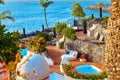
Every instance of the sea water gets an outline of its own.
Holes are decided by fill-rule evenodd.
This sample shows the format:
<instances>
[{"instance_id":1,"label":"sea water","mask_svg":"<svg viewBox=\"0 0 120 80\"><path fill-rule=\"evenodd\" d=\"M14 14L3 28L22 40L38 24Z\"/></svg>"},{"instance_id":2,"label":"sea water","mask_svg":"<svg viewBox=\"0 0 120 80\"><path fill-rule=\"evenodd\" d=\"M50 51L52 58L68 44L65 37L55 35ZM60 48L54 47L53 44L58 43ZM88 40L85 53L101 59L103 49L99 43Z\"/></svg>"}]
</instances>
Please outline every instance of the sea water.
<instances>
[{"instance_id":1,"label":"sea water","mask_svg":"<svg viewBox=\"0 0 120 80\"><path fill-rule=\"evenodd\" d=\"M30 32L38 30L39 32L42 28L42 25L45 25L44 17L44 13L43 9L40 4L40 0L5 0L5 5L0 5L0 12L7 10L11 10L12 12L12 16L14 17L15 21L13 24L10 20L6 20L2 21L2 24L5 24L7 29L10 31L14 31L17 30L21 33L23 33L23 28L27 29L26 30L26 33L30 33ZM80 2L81 5L84 10L84 11L86 15L86 17L88 17L92 15L90 14L94 14L95 17L99 17L99 11L93 10L87 10L86 7L90 6L88 5L96 4L101 1L104 4L110 4L110 0L64 0L66 1L62 0L50 0L54 2L54 3L49 6L46 11L47 11L47 18L49 27L54 27L57 22L65 22L67 23L69 19L74 19L74 17L72 15L72 8L74 3L76 2ZM108 16L111 14L108 12L103 12L103 16Z\"/></svg>"}]
</instances>

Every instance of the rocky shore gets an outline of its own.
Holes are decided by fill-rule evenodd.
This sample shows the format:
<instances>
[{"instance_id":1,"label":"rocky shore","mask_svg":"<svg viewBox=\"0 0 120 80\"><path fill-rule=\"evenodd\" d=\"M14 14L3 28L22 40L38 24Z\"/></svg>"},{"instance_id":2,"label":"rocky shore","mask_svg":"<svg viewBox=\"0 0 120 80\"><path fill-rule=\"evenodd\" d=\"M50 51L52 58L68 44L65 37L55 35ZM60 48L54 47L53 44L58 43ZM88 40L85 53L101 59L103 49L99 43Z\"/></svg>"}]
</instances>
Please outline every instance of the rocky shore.
<instances>
[{"instance_id":1,"label":"rocky shore","mask_svg":"<svg viewBox=\"0 0 120 80\"><path fill-rule=\"evenodd\" d=\"M96 5L91 5L89 6L85 9L94 10L99 10L99 7ZM102 10L106 12L109 12L110 10L110 6L102 6Z\"/></svg>"}]
</instances>

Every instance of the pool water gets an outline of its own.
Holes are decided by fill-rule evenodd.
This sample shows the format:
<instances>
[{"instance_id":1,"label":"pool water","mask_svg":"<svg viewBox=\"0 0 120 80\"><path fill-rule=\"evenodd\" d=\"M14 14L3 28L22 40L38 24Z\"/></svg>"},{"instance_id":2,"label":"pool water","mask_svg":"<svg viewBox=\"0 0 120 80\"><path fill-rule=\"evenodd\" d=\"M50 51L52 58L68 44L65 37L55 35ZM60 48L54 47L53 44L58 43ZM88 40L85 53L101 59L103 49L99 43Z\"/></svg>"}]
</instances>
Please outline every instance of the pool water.
<instances>
[{"instance_id":1,"label":"pool water","mask_svg":"<svg viewBox=\"0 0 120 80\"><path fill-rule=\"evenodd\" d=\"M76 69L79 73L86 74L97 74L101 72L101 70L96 67L92 65L80 65L82 66L77 66Z\"/></svg>"},{"instance_id":2,"label":"pool water","mask_svg":"<svg viewBox=\"0 0 120 80\"><path fill-rule=\"evenodd\" d=\"M20 53L22 56L26 56L27 55L27 51L29 50L26 49L22 49L21 48Z\"/></svg>"}]
</instances>

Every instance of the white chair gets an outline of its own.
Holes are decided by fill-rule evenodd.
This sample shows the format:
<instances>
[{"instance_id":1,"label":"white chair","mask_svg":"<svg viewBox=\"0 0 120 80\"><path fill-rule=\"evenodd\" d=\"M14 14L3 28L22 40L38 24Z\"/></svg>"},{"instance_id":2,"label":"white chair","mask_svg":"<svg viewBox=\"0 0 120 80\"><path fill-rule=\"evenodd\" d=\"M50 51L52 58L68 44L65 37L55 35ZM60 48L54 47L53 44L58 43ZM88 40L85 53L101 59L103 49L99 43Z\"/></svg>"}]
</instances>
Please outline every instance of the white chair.
<instances>
[{"instance_id":1,"label":"white chair","mask_svg":"<svg viewBox=\"0 0 120 80\"><path fill-rule=\"evenodd\" d=\"M89 42L96 43L104 43L103 39L104 39L103 35L100 35L99 40L92 40Z\"/></svg>"},{"instance_id":2,"label":"white chair","mask_svg":"<svg viewBox=\"0 0 120 80\"><path fill-rule=\"evenodd\" d=\"M90 33L89 31L87 35L89 36L89 37L85 37L86 40L94 40L98 39L99 33L97 32L95 32L94 36L92 36L90 37Z\"/></svg>"},{"instance_id":3,"label":"white chair","mask_svg":"<svg viewBox=\"0 0 120 80\"><path fill-rule=\"evenodd\" d=\"M76 51L71 50L67 50L66 53L61 56L61 59L67 58L69 60L76 60L77 58L77 56L78 52Z\"/></svg>"}]
</instances>

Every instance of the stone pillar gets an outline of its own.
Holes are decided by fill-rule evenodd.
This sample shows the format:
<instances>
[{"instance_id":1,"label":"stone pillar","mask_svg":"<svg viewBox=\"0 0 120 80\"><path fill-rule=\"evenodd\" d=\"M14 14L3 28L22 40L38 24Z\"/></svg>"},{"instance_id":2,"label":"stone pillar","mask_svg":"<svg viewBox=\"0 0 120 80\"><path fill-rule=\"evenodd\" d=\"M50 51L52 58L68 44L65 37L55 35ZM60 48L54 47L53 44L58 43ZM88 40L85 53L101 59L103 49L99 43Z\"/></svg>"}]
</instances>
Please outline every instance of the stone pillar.
<instances>
[{"instance_id":1,"label":"stone pillar","mask_svg":"<svg viewBox=\"0 0 120 80\"><path fill-rule=\"evenodd\" d=\"M120 1L118 0L111 0L111 5L112 3L111 10L111 15L108 21L108 28L107 26L108 30L107 28L108 34L107 32L106 47L105 62L105 66L108 73L108 80L120 80Z\"/></svg>"}]
</instances>

